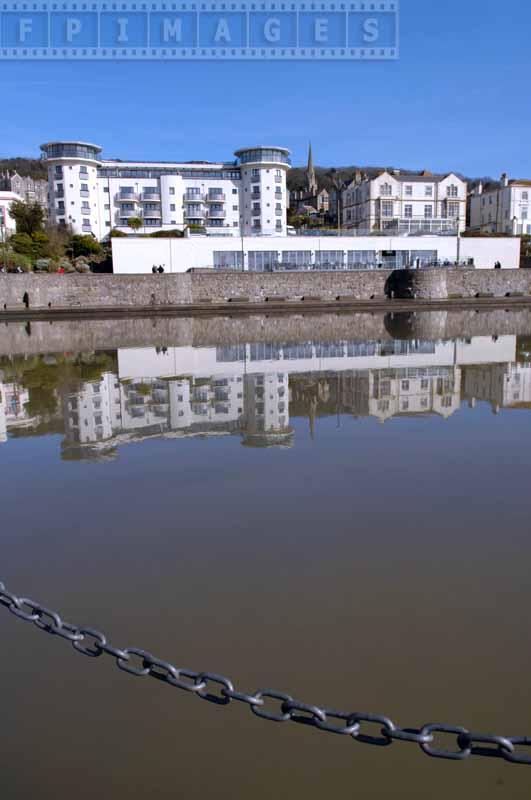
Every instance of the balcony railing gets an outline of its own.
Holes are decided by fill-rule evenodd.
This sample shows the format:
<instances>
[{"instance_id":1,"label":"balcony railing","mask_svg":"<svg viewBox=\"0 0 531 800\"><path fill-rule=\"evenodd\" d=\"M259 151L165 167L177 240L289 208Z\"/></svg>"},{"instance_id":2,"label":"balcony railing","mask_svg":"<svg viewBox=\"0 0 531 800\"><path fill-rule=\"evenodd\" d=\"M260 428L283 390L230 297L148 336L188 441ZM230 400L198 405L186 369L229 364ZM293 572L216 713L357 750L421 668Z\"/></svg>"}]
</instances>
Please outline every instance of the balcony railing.
<instances>
[{"instance_id":1,"label":"balcony railing","mask_svg":"<svg viewBox=\"0 0 531 800\"><path fill-rule=\"evenodd\" d=\"M161 197L160 193L156 192L158 193L143 193L141 197L141 202L145 203L146 202L160 202L161 198Z\"/></svg>"},{"instance_id":2,"label":"balcony railing","mask_svg":"<svg viewBox=\"0 0 531 800\"><path fill-rule=\"evenodd\" d=\"M205 198L206 197L202 194L190 195L185 193L184 198L184 202L187 203L200 203L204 202Z\"/></svg>"},{"instance_id":3,"label":"balcony railing","mask_svg":"<svg viewBox=\"0 0 531 800\"><path fill-rule=\"evenodd\" d=\"M226 200L226 195L223 193L209 193L206 197L206 202L210 202L208 203L215 202L225 202Z\"/></svg>"},{"instance_id":4,"label":"balcony railing","mask_svg":"<svg viewBox=\"0 0 531 800\"><path fill-rule=\"evenodd\" d=\"M206 215L205 211L201 210L196 212L190 212L192 213L185 211L184 214L184 218L187 220L203 219L207 216Z\"/></svg>"},{"instance_id":5,"label":"balcony railing","mask_svg":"<svg viewBox=\"0 0 531 800\"><path fill-rule=\"evenodd\" d=\"M400 234L430 233L435 234L457 234L459 223L459 218L428 218L422 217L400 218L389 218L381 217L378 224L381 230L388 232L396 232Z\"/></svg>"},{"instance_id":6,"label":"balcony railing","mask_svg":"<svg viewBox=\"0 0 531 800\"><path fill-rule=\"evenodd\" d=\"M138 211L134 209L124 209L120 210L119 214L121 218L130 218L138 216Z\"/></svg>"},{"instance_id":7,"label":"balcony railing","mask_svg":"<svg viewBox=\"0 0 531 800\"><path fill-rule=\"evenodd\" d=\"M154 219L152 218L160 219L161 217L161 213L160 209L143 209L142 213L142 217L145 219Z\"/></svg>"},{"instance_id":8,"label":"balcony railing","mask_svg":"<svg viewBox=\"0 0 531 800\"><path fill-rule=\"evenodd\" d=\"M214 219L226 218L226 211L224 210L210 210L208 213L208 217Z\"/></svg>"},{"instance_id":9,"label":"balcony railing","mask_svg":"<svg viewBox=\"0 0 531 800\"><path fill-rule=\"evenodd\" d=\"M121 193L121 192L117 194L115 199L119 202L139 202L139 196L136 192L128 193Z\"/></svg>"}]
</instances>

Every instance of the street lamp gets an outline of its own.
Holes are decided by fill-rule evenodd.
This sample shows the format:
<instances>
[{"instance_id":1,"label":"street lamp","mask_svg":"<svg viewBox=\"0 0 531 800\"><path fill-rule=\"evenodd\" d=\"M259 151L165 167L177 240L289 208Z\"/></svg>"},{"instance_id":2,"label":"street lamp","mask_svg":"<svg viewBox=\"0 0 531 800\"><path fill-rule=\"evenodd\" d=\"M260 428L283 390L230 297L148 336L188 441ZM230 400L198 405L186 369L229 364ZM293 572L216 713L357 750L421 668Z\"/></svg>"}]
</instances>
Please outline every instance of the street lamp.
<instances>
[{"instance_id":1,"label":"street lamp","mask_svg":"<svg viewBox=\"0 0 531 800\"><path fill-rule=\"evenodd\" d=\"M341 231L341 192L342 182L336 169L332 169L331 172L332 180L332 184L335 190L336 194L336 203L337 223L338 235Z\"/></svg>"}]
</instances>

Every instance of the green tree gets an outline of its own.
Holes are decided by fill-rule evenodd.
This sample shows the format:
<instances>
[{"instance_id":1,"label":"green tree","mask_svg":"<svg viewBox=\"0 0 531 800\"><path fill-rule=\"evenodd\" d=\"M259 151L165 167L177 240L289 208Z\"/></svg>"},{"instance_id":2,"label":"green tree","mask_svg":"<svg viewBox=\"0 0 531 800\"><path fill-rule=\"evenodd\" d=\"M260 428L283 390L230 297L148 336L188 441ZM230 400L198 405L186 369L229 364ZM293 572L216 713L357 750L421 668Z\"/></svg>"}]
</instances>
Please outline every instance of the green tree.
<instances>
[{"instance_id":1,"label":"green tree","mask_svg":"<svg viewBox=\"0 0 531 800\"><path fill-rule=\"evenodd\" d=\"M37 203L28 203L16 200L12 202L9 209L10 214L16 220L16 225L17 233L25 233L31 236L36 232L43 230L44 214L44 209Z\"/></svg>"},{"instance_id":2,"label":"green tree","mask_svg":"<svg viewBox=\"0 0 531 800\"><path fill-rule=\"evenodd\" d=\"M71 245L73 257L99 255L102 250L100 243L90 235L84 235L74 234L71 239Z\"/></svg>"},{"instance_id":3,"label":"green tree","mask_svg":"<svg viewBox=\"0 0 531 800\"><path fill-rule=\"evenodd\" d=\"M27 256L33 256L33 245L34 245L32 237L27 233L16 233L11 236L9 240L9 244L12 250L16 253Z\"/></svg>"},{"instance_id":4,"label":"green tree","mask_svg":"<svg viewBox=\"0 0 531 800\"><path fill-rule=\"evenodd\" d=\"M128 226L135 232L136 232L142 227L143 223L142 219L138 217L132 217L128 219Z\"/></svg>"}]
</instances>

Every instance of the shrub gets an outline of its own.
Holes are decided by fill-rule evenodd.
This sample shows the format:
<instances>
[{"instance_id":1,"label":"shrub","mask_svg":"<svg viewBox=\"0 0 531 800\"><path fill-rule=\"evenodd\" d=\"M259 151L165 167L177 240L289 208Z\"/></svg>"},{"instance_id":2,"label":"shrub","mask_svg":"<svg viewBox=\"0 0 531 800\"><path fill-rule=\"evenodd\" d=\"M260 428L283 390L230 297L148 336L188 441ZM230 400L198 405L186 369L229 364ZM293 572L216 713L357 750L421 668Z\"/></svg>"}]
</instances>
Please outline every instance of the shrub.
<instances>
[{"instance_id":1,"label":"shrub","mask_svg":"<svg viewBox=\"0 0 531 800\"><path fill-rule=\"evenodd\" d=\"M109 234L111 238L120 238L127 237L128 234L115 228L113 228L110 232L110 234Z\"/></svg>"},{"instance_id":2,"label":"shrub","mask_svg":"<svg viewBox=\"0 0 531 800\"><path fill-rule=\"evenodd\" d=\"M81 235L77 234L72 236L71 242L72 252L74 258L81 256L95 255L99 255L102 249L100 243L90 235Z\"/></svg>"},{"instance_id":3,"label":"shrub","mask_svg":"<svg viewBox=\"0 0 531 800\"><path fill-rule=\"evenodd\" d=\"M31 259L27 256L17 253L13 252L9 252L6 254L7 270L10 271L14 271L18 268L22 269L25 272L31 271L32 265Z\"/></svg>"},{"instance_id":4,"label":"shrub","mask_svg":"<svg viewBox=\"0 0 531 800\"><path fill-rule=\"evenodd\" d=\"M183 231L176 229L170 229L168 230L157 231L150 234L149 235L150 238L182 238L184 235Z\"/></svg>"},{"instance_id":5,"label":"shrub","mask_svg":"<svg viewBox=\"0 0 531 800\"><path fill-rule=\"evenodd\" d=\"M34 270L37 272L50 271L51 259L38 258L34 265Z\"/></svg>"}]
</instances>

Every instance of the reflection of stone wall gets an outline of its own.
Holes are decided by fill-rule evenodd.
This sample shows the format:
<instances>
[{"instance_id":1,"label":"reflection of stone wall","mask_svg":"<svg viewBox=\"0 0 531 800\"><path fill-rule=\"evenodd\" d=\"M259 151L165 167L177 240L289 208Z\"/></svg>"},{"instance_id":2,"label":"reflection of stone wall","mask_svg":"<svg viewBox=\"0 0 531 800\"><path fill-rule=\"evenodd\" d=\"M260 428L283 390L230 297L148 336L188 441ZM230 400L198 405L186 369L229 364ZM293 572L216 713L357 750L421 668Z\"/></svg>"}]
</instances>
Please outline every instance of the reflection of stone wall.
<instances>
[{"instance_id":1,"label":"reflection of stone wall","mask_svg":"<svg viewBox=\"0 0 531 800\"><path fill-rule=\"evenodd\" d=\"M270 316L262 314L235 317L181 318L170 317L64 321L23 323L11 322L2 326L0 340L0 355L30 354L64 352L66 347L71 351L113 350L119 347L166 346L226 346L244 342L296 343L313 340L330 341L340 340L357 341L381 341L412 338L429 341L490 335L529 335L531 331L531 308L507 312L503 309L478 312L474 310L384 314L339 313L301 314Z\"/></svg>"}]
</instances>

